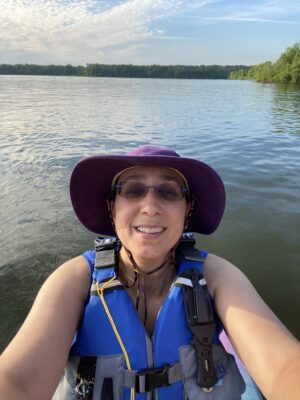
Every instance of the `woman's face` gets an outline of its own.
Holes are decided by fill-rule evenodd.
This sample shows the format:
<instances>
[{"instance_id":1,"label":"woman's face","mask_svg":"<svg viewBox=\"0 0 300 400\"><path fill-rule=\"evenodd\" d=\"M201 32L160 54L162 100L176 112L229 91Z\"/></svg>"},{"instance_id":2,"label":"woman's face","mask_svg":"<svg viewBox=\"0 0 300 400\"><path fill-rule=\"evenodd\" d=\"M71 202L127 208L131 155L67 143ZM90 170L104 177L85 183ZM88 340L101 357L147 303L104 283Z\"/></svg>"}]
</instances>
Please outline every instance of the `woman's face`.
<instances>
[{"instance_id":1,"label":"woman's face","mask_svg":"<svg viewBox=\"0 0 300 400\"><path fill-rule=\"evenodd\" d=\"M151 186L144 196L136 198L124 197L117 192L115 200L112 204L112 214L118 236L123 244L132 254L138 265L145 269L156 267L164 261L167 255L177 242L182 234L186 217L190 206L188 205L184 196L178 200L172 200L159 197L155 191ZM176 171L168 168L160 167L136 167L126 171L118 178L118 184L127 184L131 190L131 184L140 184L148 186L166 184L178 189L179 184L184 185L183 180Z\"/></svg>"}]
</instances>

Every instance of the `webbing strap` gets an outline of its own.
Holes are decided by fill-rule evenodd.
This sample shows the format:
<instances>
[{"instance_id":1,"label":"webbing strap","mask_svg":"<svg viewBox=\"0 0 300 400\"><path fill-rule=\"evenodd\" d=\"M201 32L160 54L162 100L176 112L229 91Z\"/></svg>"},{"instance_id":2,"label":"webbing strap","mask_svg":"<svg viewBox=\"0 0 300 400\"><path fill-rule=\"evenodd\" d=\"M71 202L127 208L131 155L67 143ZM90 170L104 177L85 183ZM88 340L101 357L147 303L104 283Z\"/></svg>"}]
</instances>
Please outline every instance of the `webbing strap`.
<instances>
[{"instance_id":1,"label":"webbing strap","mask_svg":"<svg viewBox=\"0 0 300 400\"><path fill-rule=\"evenodd\" d=\"M96 255L95 266L94 266L96 269L103 268L111 267L115 265L115 253L118 246L118 243L117 238L113 237L108 237L110 238L96 238L95 241L95 247Z\"/></svg>"},{"instance_id":2,"label":"webbing strap","mask_svg":"<svg viewBox=\"0 0 300 400\"><path fill-rule=\"evenodd\" d=\"M178 276L173 284L175 286L186 286L193 287L193 283L191 279L185 277L179 276ZM205 279L203 278L202 277L199 281L199 283L202 287L203 286L207 284Z\"/></svg>"},{"instance_id":3,"label":"webbing strap","mask_svg":"<svg viewBox=\"0 0 300 400\"><path fill-rule=\"evenodd\" d=\"M135 388L137 393L143 393L151 391L156 388L172 384L178 381L182 380L181 368L179 363L172 365L167 365L164 367L155 369L151 369L140 371L124 370L124 379L123 383L125 387Z\"/></svg>"},{"instance_id":4,"label":"webbing strap","mask_svg":"<svg viewBox=\"0 0 300 400\"><path fill-rule=\"evenodd\" d=\"M114 249L108 249L110 250L106 250L96 251L96 257L95 264L94 268L97 269L102 268L106 268L112 266L114 266L115 262L115 253Z\"/></svg>"},{"instance_id":5,"label":"webbing strap","mask_svg":"<svg viewBox=\"0 0 300 400\"><path fill-rule=\"evenodd\" d=\"M96 282L98 281L93 281L91 287L90 291L90 295L95 296L97 295L98 297L97 285L104 291L109 291L109 289L111 289L124 288L124 287L121 282L117 279L114 279L114 280L107 282L109 281Z\"/></svg>"}]
</instances>

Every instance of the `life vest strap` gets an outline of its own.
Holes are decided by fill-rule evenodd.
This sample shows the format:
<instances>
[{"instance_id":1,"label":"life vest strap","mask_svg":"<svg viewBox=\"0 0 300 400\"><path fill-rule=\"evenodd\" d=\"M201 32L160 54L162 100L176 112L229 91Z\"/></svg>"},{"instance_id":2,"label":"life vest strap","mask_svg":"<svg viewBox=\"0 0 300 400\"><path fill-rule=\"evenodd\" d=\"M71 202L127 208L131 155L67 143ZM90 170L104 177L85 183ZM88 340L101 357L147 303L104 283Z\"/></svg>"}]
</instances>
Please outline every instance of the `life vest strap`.
<instances>
[{"instance_id":1,"label":"life vest strap","mask_svg":"<svg viewBox=\"0 0 300 400\"><path fill-rule=\"evenodd\" d=\"M108 284L106 280L99 282L93 281L91 286L90 293L91 296L98 296L97 285L98 283L98 287L103 288L103 291L108 292L111 290L119 289L123 289L124 287L122 283L117 279L115 279L110 282Z\"/></svg>"},{"instance_id":2,"label":"life vest strap","mask_svg":"<svg viewBox=\"0 0 300 400\"><path fill-rule=\"evenodd\" d=\"M198 363L198 369L197 384L201 386L205 391L210 391L217 382L218 380L215 373L212 356L212 344L214 335L216 330L216 326L210 297L205 280L202 273L193 268L185 271L179 275L179 278L183 278L180 283L182 286L183 296L186 314L189 327L194 334L194 338L191 343L195 349Z\"/></svg>"},{"instance_id":3,"label":"life vest strap","mask_svg":"<svg viewBox=\"0 0 300 400\"><path fill-rule=\"evenodd\" d=\"M177 381L182 380L181 369L180 364L179 363L172 365L165 365L164 367L160 368L149 369L140 371L134 371L124 370L124 386L134 388L136 393L143 393L150 392L157 388L164 386L167 386Z\"/></svg>"},{"instance_id":4,"label":"life vest strap","mask_svg":"<svg viewBox=\"0 0 300 400\"><path fill-rule=\"evenodd\" d=\"M183 234L178 247L178 251L184 260L189 261L197 262L201 263L205 261L205 258L203 258L201 252L194 247L196 243L195 237L194 236L192 232L185 232Z\"/></svg>"},{"instance_id":5,"label":"life vest strap","mask_svg":"<svg viewBox=\"0 0 300 400\"><path fill-rule=\"evenodd\" d=\"M98 269L111 267L115 265L115 259L118 243L118 242L117 238L113 237L108 237L110 238L96 238L95 241L95 245L96 257L94 269Z\"/></svg>"},{"instance_id":6,"label":"life vest strap","mask_svg":"<svg viewBox=\"0 0 300 400\"><path fill-rule=\"evenodd\" d=\"M187 277L182 276L178 276L173 284L175 286L186 286L193 287L193 283L192 280ZM203 286L207 284L205 279L203 278L202 277L199 281L199 283L202 287Z\"/></svg>"}]
</instances>

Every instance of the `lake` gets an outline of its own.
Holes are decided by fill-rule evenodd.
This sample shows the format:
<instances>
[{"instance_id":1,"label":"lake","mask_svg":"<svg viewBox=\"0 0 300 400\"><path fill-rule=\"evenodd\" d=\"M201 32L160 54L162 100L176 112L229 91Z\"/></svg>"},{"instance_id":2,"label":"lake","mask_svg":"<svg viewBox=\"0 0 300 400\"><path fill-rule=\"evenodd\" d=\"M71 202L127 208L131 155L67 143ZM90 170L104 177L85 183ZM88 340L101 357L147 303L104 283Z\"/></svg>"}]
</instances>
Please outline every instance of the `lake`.
<instances>
[{"instance_id":1,"label":"lake","mask_svg":"<svg viewBox=\"0 0 300 400\"><path fill-rule=\"evenodd\" d=\"M149 143L170 146L183 156L197 158L213 166L223 178L227 194L227 205L223 221L216 233L210 236L197 236L198 245L231 261L244 271L264 299L294 334L300 339L300 228L300 86L264 84L244 81L210 80L182 80L60 77L0 76L0 221L0 350L6 345L25 317L42 282L59 264L93 246L94 235L86 231L76 219L71 207L68 190L70 172L77 161L84 156L95 154L122 153L140 144Z\"/></svg>"}]
</instances>

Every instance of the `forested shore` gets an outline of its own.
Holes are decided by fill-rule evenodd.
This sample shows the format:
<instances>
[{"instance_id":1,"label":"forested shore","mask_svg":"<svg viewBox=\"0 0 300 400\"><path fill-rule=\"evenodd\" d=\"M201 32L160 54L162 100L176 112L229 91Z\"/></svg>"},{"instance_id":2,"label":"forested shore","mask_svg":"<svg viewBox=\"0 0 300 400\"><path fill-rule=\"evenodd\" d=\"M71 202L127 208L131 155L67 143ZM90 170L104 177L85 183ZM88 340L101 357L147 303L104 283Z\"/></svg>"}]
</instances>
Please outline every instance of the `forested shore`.
<instances>
[{"instance_id":1,"label":"forested shore","mask_svg":"<svg viewBox=\"0 0 300 400\"><path fill-rule=\"evenodd\" d=\"M271 83L275 82L282 83L300 83L300 44L298 43L290 47L281 55L277 61L273 63L269 61L238 70L232 71L230 74L229 79L246 80L253 80L259 82Z\"/></svg>"},{"instance_id":2,"label":"forested shore","mask_svg":"<svg viewBox=\"0 0 300 400\"><path fill-rule=\"evenodd\" d=\"M197 66L173 65L115 65L99 64L95 63L84 66L60 65L46 65L24 64L0 64L0 75L37 75L60 76L77 76L100 77L115 77L138 78L159 78L182 79L228 79L232 71L239 70L249 69L247 66L239 65L229 65L225 66L217 65L201 65Z\"/></svg>"},{"instance_id":3,"label":"forested shore","mask_svg":"<svg viewBox=\"0 0 300 400\"><path fill-rule=\"evenodd\" d=\"M283 83L300 83L300 43L298 43L288 48L274 63L268 61L255 65L250 66L240 65L143 65L121 64L108 64L90 63L85 66L61 65L13 64L0 64L0 75L33 75L66 76L105 77L148 78L190 79L217 79L250 80L268 83L276 82Z\"/></svg>"}]
</instances>

